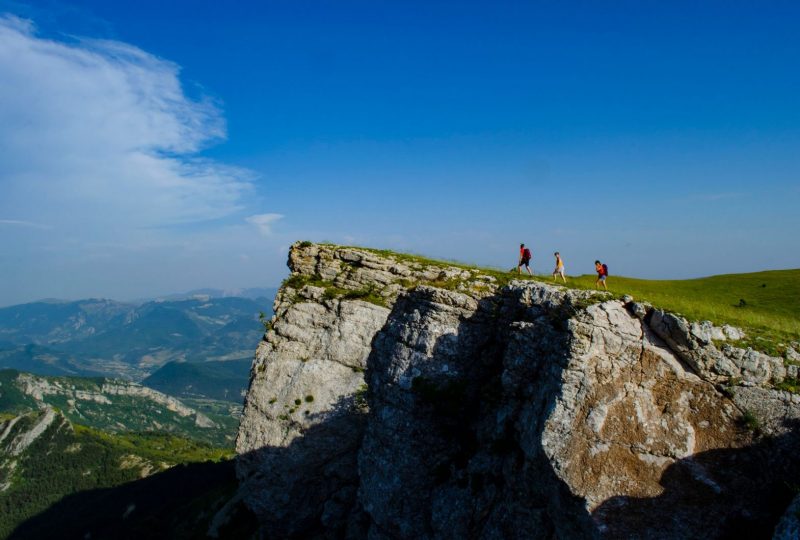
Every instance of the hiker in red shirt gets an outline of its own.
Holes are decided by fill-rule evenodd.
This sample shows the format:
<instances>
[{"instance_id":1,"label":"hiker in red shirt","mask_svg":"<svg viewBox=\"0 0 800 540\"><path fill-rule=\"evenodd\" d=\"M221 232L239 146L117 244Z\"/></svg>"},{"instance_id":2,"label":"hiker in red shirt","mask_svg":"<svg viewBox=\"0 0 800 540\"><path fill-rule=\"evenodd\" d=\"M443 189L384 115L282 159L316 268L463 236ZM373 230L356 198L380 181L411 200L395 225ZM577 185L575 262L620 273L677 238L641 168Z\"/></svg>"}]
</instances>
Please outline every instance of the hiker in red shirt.
<instances>
[{"instance_id":1,"label":"hiker in red shirt","mask_svg":"<svg viewBox=\"0 0 800 540\"><path fill-rule=\"evenodd\" d=\"M608 275L608 268L606 264L602 264L599 260L595 260L595 268L598 275L598 278L595 285L599 288L602 285L603 288L607 290L606 279Z\"/></svg>"},{"instance_id":2,"label":"hiker in red shirt","mask_svg":"<svg viewBox=\"0 0 800 540\"><path fill-rule=\"evenodd\" d=\"M529 266L530 261L532 257L530 249L526 248L523 242L520 246L520 252L518 265L517 269L519 274L521 274L521 267L524 265L528 273L532 276L532 272Z\"/></svg>"}]
</instances>

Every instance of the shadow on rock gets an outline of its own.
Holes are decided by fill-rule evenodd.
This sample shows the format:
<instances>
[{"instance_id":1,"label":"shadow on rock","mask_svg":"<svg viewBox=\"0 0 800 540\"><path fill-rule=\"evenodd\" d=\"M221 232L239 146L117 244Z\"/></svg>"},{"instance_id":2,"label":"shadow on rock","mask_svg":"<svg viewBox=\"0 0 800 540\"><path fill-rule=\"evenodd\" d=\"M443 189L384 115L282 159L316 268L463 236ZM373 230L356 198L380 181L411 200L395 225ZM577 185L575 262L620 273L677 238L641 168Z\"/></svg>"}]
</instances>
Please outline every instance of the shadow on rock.
<instances>
[{"instance_id":1,"label":"shadow on rock","mask_svg":"<svg viewBox=\"0 0 800 540\"><path fill-rule=\"evenodd\" d=\"M554 472L540 445L543 420L559 395L560 373L565 364L552 351L567 351L568 337L565 322L571 311L559 305L557 309L534 308L515 297L492 296L473 303L455 294L421 287L399 299L384 329L375 338L367 369L372 411L359 458L362 504L370 517L370 538L514 538L591 537L593 528L587 511Z\"/></svg>"},{"instance_id":2,"label":"shadow on rock","mask_svg":"<svg viewBox=\"0 0 800 540\"><path fill-rule=\"evenodd\" d=\"M338 538L346 535L357 536L360 525L356 495L358 484L357 455L367 414L361 401L352 395L340 398L330 410L317 414L318 422L304 429L301 435L284 447L267 446L238 456L238 467L242 490L249 506L259 516L262 538L267 540L289 538Z\"/></svg>"},{"instance_id":3,"label":"shadow on rock","mask_svg":"<svg viewBox=\"0 0 800 540\"><path fill-rule=\"evenodd\" d=\"M240 478L248 503L261 520L263 538L538 538L591 536L592 521L580 501L555 474L531 429L541 432L544 424L526 425L526 441L520 440L521 405L535 401L536 415L528 409L526 418L542 417L556 399L563 362L554 361L553 350L566 351L566 320L571 312L559 305L551 310L535 308L499 294L478 301L456 293L421 286L400 296L383 328L374 336L366 372L369 408L362 407L354 395L345 397L285 447L264 447L240 457ZM542 387L531 394L532 382L542 379ZM524 328L510 323L526 320Z\"/></svg>"},{"instance_id":4,"label":"shadow on rock","mask_svg":"<svg viewBox=\"0 0 800 540\"><path fill-rule=\"evenodd\" d=\"M696 538L737 538L748 539L771 538L776 524L800 485L800 463L797 459L797 450L800 446L800 423L794 422L786 434L776 437L765 437L753 445L742 448L719 449L702 452L676 462L666 469L661 478L663 494L652 498L616 497L607 500L594 510L593 517L607 538L649 539Z\"/></svg>"}]
</instances>

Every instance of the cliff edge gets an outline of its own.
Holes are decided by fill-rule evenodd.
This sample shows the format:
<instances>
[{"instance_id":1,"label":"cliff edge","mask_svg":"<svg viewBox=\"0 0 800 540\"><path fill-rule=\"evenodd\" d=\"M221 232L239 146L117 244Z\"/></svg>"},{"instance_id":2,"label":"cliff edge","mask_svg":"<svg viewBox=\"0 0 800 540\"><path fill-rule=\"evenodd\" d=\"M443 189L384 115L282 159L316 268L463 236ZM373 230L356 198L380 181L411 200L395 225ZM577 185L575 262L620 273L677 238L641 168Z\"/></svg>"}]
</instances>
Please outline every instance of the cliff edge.
<instances>
[{"instance_id":1,"label":"cliff edge","mask_svg":"<svg viewBox=\"0 0 800 540\"><path fill-rule=\"evenodd\" d=\"M237 470L245 502L258 515L265 538L683 538L770 537L800 478L794 456L800 447L794 424L800 416L799 396L774 389L787 374L782 360L728 344L740 331L687 320L630 299L560 287L492 272L384 252L303 242L292 245L289 257L290 276L276 297L273 319L257 351L237 441Z\"/></svg>"}]
</instances>

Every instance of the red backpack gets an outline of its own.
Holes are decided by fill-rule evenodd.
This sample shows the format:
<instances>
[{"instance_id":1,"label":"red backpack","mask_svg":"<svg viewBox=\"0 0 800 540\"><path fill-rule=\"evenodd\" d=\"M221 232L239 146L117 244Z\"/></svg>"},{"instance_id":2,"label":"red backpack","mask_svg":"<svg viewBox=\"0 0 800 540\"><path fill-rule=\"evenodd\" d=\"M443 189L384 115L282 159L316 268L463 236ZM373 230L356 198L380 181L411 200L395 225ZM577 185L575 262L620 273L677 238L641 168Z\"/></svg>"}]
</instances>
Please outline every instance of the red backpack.
<instances>
[{"instance_id":1,"label":"red backpack","mask_svg":"<svg viewBox=\"0 0 800 540\"><path fill-rule=\"evenodd\" d=\"M531 259L532 255L531 256L531 252L528 248L524 248L523 253L523 259Z\"/></svg>"},{"instance_id":2,"label":"red backpack","mask_svg":"<svg viewBox=\"0 0 800 540\"><path fill-rule=\"evenodd\" d=\"M602 264L603 274L603 275L608 276L608 267L606 264Z\"/></svg>"}]
</instances>

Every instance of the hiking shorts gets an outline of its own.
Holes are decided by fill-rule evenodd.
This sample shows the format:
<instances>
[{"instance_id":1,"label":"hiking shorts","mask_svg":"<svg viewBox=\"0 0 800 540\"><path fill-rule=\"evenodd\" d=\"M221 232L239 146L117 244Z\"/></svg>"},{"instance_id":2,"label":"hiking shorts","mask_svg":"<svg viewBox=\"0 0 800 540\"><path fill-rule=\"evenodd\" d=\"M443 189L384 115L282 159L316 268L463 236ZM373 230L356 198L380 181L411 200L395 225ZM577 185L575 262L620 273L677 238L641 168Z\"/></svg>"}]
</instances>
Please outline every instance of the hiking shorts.
<instances>
[{"instance_id":1,"label":"hiking shorts","mask_svg":"<svg viewBox=\"0 0 800 540\"><path fill-rule=\"evenodd\" d=\"M597 278L601 281L606 281L606 277L607 277L606 275L602 275Z\"/></svg>"},{"instance_id":2,"label":"hiking shorts","mask_svg":"<svg viewBox=\"0 0 800 540\"><path fill-rule=\"evenodd\" d=\"M519 266L526 265L524 266L528 266L530 262L531 259L529 258L523 258L521 261Z\"/></svg>"}]
</instances>

